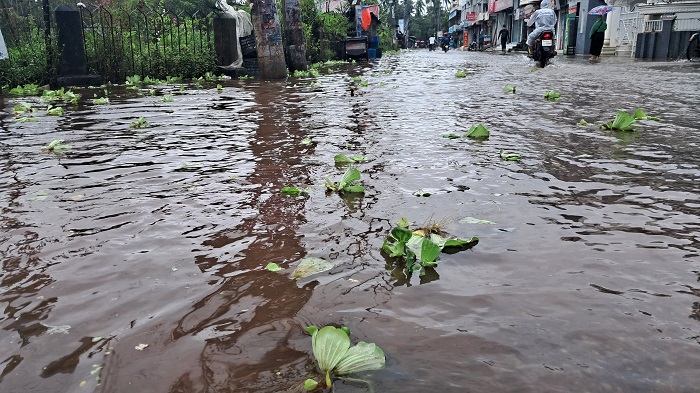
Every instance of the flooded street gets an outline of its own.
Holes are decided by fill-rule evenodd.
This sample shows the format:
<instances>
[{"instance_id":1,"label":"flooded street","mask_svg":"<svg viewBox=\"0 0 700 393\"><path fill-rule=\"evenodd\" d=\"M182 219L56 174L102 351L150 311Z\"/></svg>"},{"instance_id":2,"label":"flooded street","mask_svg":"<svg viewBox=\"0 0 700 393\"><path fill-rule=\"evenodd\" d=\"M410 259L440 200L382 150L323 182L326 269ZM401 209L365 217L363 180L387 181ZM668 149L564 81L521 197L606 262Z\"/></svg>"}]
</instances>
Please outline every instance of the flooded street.
<instances>
[{"instance_id":1,"label":"flooded street","mask_svg":"<svg viewBox=\"0 0 700 393\"><path fill-rule=\"evenodd\" d=\"M700 384L700 95L700 65L685 62L647 63L608 57L598 64L559 55L546 69L536 69L522 54L418 51L385 56L375 63L340 66L318 78L269 82L242 80L154 86L154 96L120 86L110 87L110 104L92 105L91 98L103 89L83 89L80 104L59 117L35 113L36 122L12 123L14 102L28 99L4 97L0 134L0 254L2 265L0 288L0 392L295 392L307 377L319 379L306 326L349 326L352 340L374 342L386 352L386 369L357 375L371 381L376 392L694 392ZM406 278L402 266L380 250L388 232L402 216L419 227L437 222L446 233L462 238L479 237L474 249L442 255L434 273ZM366 195L326 193L323 179L339 180L346 168L333 163L336 154L364 155L369 161L358 165ZM635 121L635 132L600 129L621 110L632 113L638 108L662 119ZM335 265L330 271L296 281L289 276L305 257L322 257ZM476 123L491 131L487 140L445 138L447 134L463 135ZM365 385L336 381L335 392L367 392ZM59 138L72 147L60 155L40 149ZM307 197L282 195L284 186L311 187ZM523 155L520 161L501 160L500 149ZM141 116L151 124L146 129L129 128ZM550 89L562 95L556 102L542 98ZM516 85L515 95L503 91L506 84ZM267 271L269 261L284 270Z\"/></svg>"}]
</instances>

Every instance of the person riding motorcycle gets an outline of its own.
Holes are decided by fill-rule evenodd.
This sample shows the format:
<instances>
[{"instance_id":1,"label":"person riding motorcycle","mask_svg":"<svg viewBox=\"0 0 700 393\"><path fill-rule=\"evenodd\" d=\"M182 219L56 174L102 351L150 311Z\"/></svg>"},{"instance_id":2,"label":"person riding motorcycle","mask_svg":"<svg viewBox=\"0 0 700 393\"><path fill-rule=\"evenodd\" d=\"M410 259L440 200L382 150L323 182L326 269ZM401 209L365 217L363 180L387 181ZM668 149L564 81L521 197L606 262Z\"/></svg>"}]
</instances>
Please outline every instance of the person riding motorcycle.
<instances>
[{"instance_id":1,"label":"person riding motorcycle","mask_svg":"<svg viewBox=\"0 0 700 393\"><path fill-rule=\"evenodd\" d=\"M528 35L526 42L528 46L528 56L532 58L533 52L533 47L536 40L543 31L548 30L554 31L554 28L557 22L556 13L551 7L551 0L542 0L539 9L533 13L527 21L527 27L535 25L535 29Z\"/></svg>"}]
</instances>

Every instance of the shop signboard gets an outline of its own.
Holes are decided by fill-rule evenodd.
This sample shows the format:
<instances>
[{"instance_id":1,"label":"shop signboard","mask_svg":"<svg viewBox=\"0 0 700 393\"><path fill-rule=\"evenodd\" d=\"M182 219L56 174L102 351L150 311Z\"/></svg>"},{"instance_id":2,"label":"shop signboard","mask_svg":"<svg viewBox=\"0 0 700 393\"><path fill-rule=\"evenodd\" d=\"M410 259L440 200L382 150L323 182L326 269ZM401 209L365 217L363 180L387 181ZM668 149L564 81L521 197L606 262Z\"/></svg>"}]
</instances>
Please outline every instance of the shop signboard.
<instances>
[{"instance_id":1,"label":"shop signboard","mask_svg":"<svg viewBox=\"0 0 700 393\"><path fill-rule=\"evenodd\" d=\"M476 12L467 12L466 15L466 21L469 22L476 22L478 17L478 13Z\"/></svg>"},{"instance_id":2,"label":"shop signboard","mask_svg":"<svg viewBox=\"0 0 700 393\"><path fill-rule=\"evenodd\" d=\"M505 10L505 9L513 7L513 0L489 0L488 5L488 12L491 13L496 13Z\"/></svg>"}]
</instances>

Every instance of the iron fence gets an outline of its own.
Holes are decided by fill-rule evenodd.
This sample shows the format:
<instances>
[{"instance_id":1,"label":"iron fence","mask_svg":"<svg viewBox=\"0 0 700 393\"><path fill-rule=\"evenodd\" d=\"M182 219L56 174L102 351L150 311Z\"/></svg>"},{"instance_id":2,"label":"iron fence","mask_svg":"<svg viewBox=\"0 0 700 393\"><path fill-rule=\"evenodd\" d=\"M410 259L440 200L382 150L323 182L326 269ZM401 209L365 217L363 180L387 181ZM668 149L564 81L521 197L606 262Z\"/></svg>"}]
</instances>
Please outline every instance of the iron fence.
<instances>
[{"instance_id":1,"label":"iron fence","mask_svg":"<svg viewBox=\"0 0 700 393\"><path fill-rule=\"evenodd\" d=\"M83 41L88 73L102 76L104 80L119 83L124 81L126 76L135 75L163 78L170 76L189 78L200 76L207 72L216 70L213 30L214 9L208 13L197 10L192 13L150 7L142 3L134 8L126 8L120 5L94 5L80 1L78 8L82 25ZM29 83L50 83L56 76L60 53L57 40L55 15L51 12L49 30L46 26L41 2L19 2L17 8L11 0L0 2L0 24L11 59L0 62L0 85L15 85ZM53 1L52 6L66 1ZM53 52L54 58L48 58Z\"/></svg>"}]
</instances>

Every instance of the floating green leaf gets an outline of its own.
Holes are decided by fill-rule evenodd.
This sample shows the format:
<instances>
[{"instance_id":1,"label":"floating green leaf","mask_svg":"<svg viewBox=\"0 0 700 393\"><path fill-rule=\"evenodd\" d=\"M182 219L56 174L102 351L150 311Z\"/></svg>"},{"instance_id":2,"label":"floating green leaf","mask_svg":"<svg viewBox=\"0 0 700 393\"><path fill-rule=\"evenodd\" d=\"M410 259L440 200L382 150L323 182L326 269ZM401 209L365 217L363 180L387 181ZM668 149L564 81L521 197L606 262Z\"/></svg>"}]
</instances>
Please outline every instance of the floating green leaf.
<instances>
[{"instance_id":1,"label":"floating green leaf","mask_svg":"<svg viewBox=\"0 0 700 393\"><path fill-rule=\"evenodd\" d=\"M511 84L506 84L503 90L505 94L512 93L514 94L516 91L516 86Z\"/></svg>"},{"instance_id":2,"label":"floating green leaf","mask_svg":"<svg viewBox=\"0 0 700 393\"><path fill-rule=\"evenodd\" d=\"M271 262L266 265L266 269L270 271L274 272L282 270L282 268L275 263Z\"/></svg>"},{"instance_id":3,"label":"floating green leaf","mask_svg":"<svg viewBox=\"0 0 700 393\"><path fill-rule=\"evenodd\" d=\"M355 163L355 160L352 159L342 154L338 154L334 157L334 161L336 164L349 163Z\"/></svg>"},{"instance_id":4,"label":"floating green leaf","mask_svg":"<svg viewBox=\"0 0 700 393\"><path fill-rule=\"evenodd\" d=\"M160 101L166 103L173 102L173 98L172 95L165 95Z\"/></svg>"},{"instance_id":5,"label":"floating green leaf","mask_svg":"<svg viewBox=\"0 0 700 393\"><path fill-rule=\"evenodd\" d=\"M106 104L110 102L108 97L104 97L100 98L94 98L92 101L93 104L96 105Z\"/></svg>"},{"instance_id":6,"label":"floating green leaf","mask_svg":"<svg viewBox=\"0 0 700 393\"><path fill-rule=\"evenodd\" d=\"M18 102L14 105L13 112L16 116L17 115L29 113L36 111L33 107L31 103L25 102Z\"/></svg>"},{"instance_id":7,"label":"floating green leaf","mask_svg":"<svg viewBox=\"0 0 700 393\"><path fill-rule=\"evenodd\" d=\"M335 370L338 375L346 375L363 371L378 370L384 368L385 364L385 354L375 343L367 343L362 341L354 346L349 348L345 356L338 363Z\"/></svg>"},{"instance_id":8,"label":"floating green leaf","mask_svg":"<svg viewBox=\"0 0 700 393\"><path fill-rule=\"evenodd\" d=\"M300 195L308 195L308 194L311 189L312 188L308 187L305 189L301 189L297 187L284 187L281 189L281 193L285 195L297 196Z\"/></svg>"},{"instance_id":9,"label":"floating green leaf","mask_svg":"<svg viewBox=\"0 0 700 393\"><path fill-rule=\"evenodd\" d=\"M591 124L587 122L583 119L581 119L578 123L578 125L587 126L588 126Z\"/></svg>"},{"instance_id":10,"label":"floating green leaf","mask_svg":"<svg viewBox=\"0 0 700 393\"><path fill-rule=\"evenodd\" d=\"M295 269L292 275L295 278L304 278L316 274L330 270L333 266L331 263L322 258L308 257L303 259Z\"/></svg>"},{"instance_id":11,"label":"floating green leaf","mask_svg":"<svg viewBox=\"0 0 700 393\"><path fill-rule=\"evenodd\" d=\"M355 166L350 166L345 172L339 182L335 183L329 180L330 179L325 179L325 185L329 190L334 191L341 191L349 193L364 193L364 187L357 185L352 184L360 179L360 173Z\"/></svg>"},{"instance_id":12,"label":"floating green leaf","mask_svg":"<svg viewBox=\"0 0 700 393\"><path fill-rule=\"evenodd\" d=\"M47 108L47 114L51 116L63 116L64 114L64 109L61 107L52 107L50 104Z\"/></svg>"},{"instance_id":13,"label":"floating green leaf","mask_svg":"<svg viewBox=\"0 0 700 393\"><path fill-rule=\"evenodd\" d=\"M385 365L385 356L383 352L376 344L361 342L352 347L347 329L326 326L320 329L313 326L306 329L312 336L312 350L320 369L325 375L326 386L331 388L332 384L331 374L344 375L357 372L382 369Z\"/></svg>"},{"instance_id":14,"label":"floating green leaf","mask_svg":"<svg viewBox=\"0 0 700 393\"><path fill-rule=\"evenodd\" d=\"M555 101L559 99L561 96L561 94L552 90L547 92L544 95L545 100L551 101Z\"/></svg>"},{"instance_id":15,"label":"floating green leaf","mask_svg":"<svg viewBox=\"0 0 700 393\"><path fill-rule=\"evenodd\" d=\"M19 117L11 120L11 122L23 123L26 122L37 122L38 120L34 118L26 117Z\"/></svg>"},{"instance_id":16,"label":"floating green leaf","mask_svg":"<svg viewBox=\"0 0 700 393\"><path fill-rule=\"evenodd\" d=\"M312 391L317 388L318 384L318 382L312 379L306 379L304 382L304 389L307 391Z\"/></svg>"},{"instance_id":17,"label":"floating green leaf","mask_svg":"<svg viewBox=\"0 0 700 393\"><path fill-rule=\"evenodd\" d=\"M25 85L12 88L9 92L10 95L21 96L36 96L41 94L43 89L35 84L25 84Z\"/></svg>"},{"instance_id":18,"label":"floating green leaf","mask_svg":"<svg viewBox=\"0 0 700 393\"><path fill-rule=\"evenodd\" d=\"M484 139L488 138L490 134L488 130L481 124L477 124L479 125L472 125L469 130L466 134L465 136L471 138L480 139Z\"/></svg>"},{"instance_id":19,"label":"floating green leaf","mask_svg":"<svg viewBox=\"0 0 700 393\"><path fill-rule=\"evenodd\" d=\"M461 138L461 136L453 133L448 134L442 135L443 138L452 139L457 139Z\"/></svg>"},{"instance_id":20,"label":"floating green leaf","mask_svg":"<svg viewBox=\"0 0 700 393\"><path fill-rule=\"evenodd\" d=\"M145 118L146 117L139 117L139 118L137 121L133 122L130 124L130 128L145 128L149 127L150 124L149 123Z\"/></svg>"},{"instance_id":21,"label":"floating green leaf","mask_svg":"<svg viewBox=\"0 0 700 393\"><path fill-rule=\"evenodd\" d=\"M515 153L505 153L504 149L500 149L500 153L499 154L501 159L508 161L517 161L521 159L521 154Z\"/></svg>"},{"instance_id":22,"label":"floating green leaf","mask_svg":"<svg viewBox=\"0 0 700 393\"><path fill-rule=\"evenodd\" d=\"M399 227L402 228L407 228L409 227L411 223L404 217L400 217L402 218L395 224Z\"/></svg>"},{"instance_id":23,"label":"floating green leaf","mask_svg":"<svg viewBox=\"0 0 700 393\"><path fill-rule=\"evenodd\" d=\"M463 70L458 70L455 75L456 78L465 78L467 77L467 73Z\"/></svg>"},{"instance_id":24,"label":"floating green leaf","mask_svg":"<svg viewBox=\"0 0 700 393\"><path fill-rule=\"evenodd\" d=\"M302 139L301 143L304 145L311 145L313 142L311 138L307 137L306 137Z\"/></svg>"},{"instance_id":25,"label":"floating green leaf","mask_svg":"<svg viewBox=\"0 0 700 393\"><path fill-rule=\"evenodd\" d=\"M343 358L346 354L351 345L349 337L343 330L330 326L325 326L312 334L312 350L320 368L325 374L327 387L332 386L330 373Z\"/></svg>"},{"instance_id":26,"label":"floating green leaf","mask_svg":"<svg viewBox=\"0 0 700 393\"><path fill-rule=\"evenodd\" d=\"M41 150L52 151L50 152L60 153L64 151L64 150L68 150L72 148L71 147L70 145L63 144L64 140L60 139L59 140L55 140L50 143L46 146L41 148L43 149Z\"/></svg>"},{"instance_id":27,"label":"floating green leaf","mask_svg":"<svg viewBox=\"0 0 700 393\"><path fill-rule=\"evenodd\" d=\"M634 112L633 117L637 120L648 120L661 121L661 119L657 117L647 116L643 110L642 109L638 109Z\"/></svg>"},{"instance_id":28,"label":"floating green leaf","mask_svg":"<svg viewBox=\"0 0 700 393\"><path fill-rule=\"evenodd\" d=\"M465 224L484 224L495 225L496 223L492 221L480 219L472 217L465 217L461 219L460 218L459 222Z\"/></svg>"},{"instance_id":29,"label":"floating green leaf","mask_svg":"<svg viewBox=\"0 0 700 393\"><path fill-rule=\"evenodd\" d=\"M634 122L635 118L631 115L623 111L618 111L615 119L611 122L603 124L602 127L607 129L623 131L634 131L632 124Z\"/></svg>"}]
</instances>

